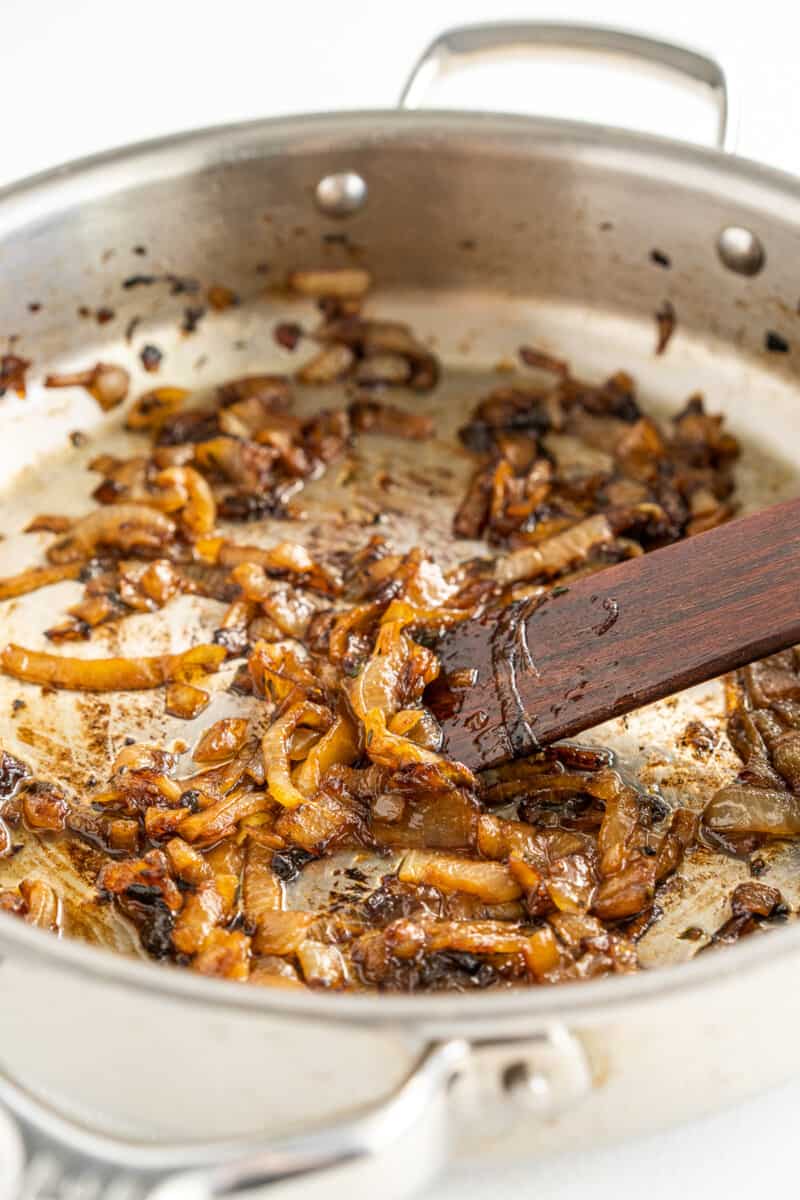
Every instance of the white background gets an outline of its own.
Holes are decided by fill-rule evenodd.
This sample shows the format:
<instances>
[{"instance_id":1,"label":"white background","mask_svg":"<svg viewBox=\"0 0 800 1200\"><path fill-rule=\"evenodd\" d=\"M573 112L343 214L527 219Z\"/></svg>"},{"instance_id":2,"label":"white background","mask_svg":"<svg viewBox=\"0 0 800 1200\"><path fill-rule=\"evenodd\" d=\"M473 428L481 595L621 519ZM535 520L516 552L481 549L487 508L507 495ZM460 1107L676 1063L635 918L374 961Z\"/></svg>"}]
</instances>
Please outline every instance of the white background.
<instances>
[{"instance_id":1,"label":"white background","mask_svg":"<svg viewBox=\"0 0 800 1200\"><path fill-rule=\"evenodd\" d=\"M730 65L741 103L740 152L800 173L800 104L797 97L800 12L789 0L750 3L673 0L656 4L638 0L556 0L512 3L501 0L405 0L404 4L373 0L63 0L0 0L0 79L1 115L0 184L91 151L184 128L303 110L392 106L418 53L436 32L453 23L528 17L604 22L667 36L714 52ZM604 1150L510 1168L502 1177L453 1171L427 1200L474 1200L496 1194L545 1197L549 1200L641 1197L651 1200L702 1195L705 1199L797 1195L796 1115L800 1108L800 1082L696 1124ZM634 75L595 87L592 74L568 88L551 70L537 68L504 89L495 71L440 95L484 107L529 107L612 122L635 116L644 127L678 136L705 136L712 122L694 98L669 92ZM630 1097L630 1104L647 1104L647 1096Z\"/></svg>"}]
</instances>

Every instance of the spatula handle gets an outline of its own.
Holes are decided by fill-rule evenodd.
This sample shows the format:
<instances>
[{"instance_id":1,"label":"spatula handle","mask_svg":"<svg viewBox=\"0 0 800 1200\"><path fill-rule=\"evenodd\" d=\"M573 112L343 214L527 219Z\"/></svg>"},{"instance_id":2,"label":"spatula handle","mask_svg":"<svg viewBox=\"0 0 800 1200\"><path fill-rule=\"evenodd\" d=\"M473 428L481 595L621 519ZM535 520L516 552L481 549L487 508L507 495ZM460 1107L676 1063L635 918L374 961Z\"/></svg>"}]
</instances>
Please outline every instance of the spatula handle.
<instances>
[{"instance_id":1,"label":"spatula handle","mask_svg":"<svg viewBox=\"0 0 800 1200\"><path fill-rule=\"evenodd\" d=\"M800 500L792 500L577 581L563 593L552 595L514 628L492 630L492 646L478 665L478 677L457 719L445 725L446 753L471 765L486 765L511 758L540 744L573 735L593 725L800 642ZM496 663L505 664L499 672L491 668L492 647Z\"/></svg>"}]
</instances>

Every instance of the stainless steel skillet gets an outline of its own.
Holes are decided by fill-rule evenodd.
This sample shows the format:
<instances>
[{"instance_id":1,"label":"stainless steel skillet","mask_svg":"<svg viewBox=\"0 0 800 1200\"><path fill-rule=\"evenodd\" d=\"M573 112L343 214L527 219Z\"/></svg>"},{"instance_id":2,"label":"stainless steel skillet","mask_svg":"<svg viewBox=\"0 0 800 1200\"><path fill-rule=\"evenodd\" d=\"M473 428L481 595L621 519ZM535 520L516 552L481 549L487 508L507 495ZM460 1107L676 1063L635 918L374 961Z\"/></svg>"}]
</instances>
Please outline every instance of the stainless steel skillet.
<instances>
[{"instance_id":1,"label":"stainless steel skillet","mask_svg":"<svg viewBox=\"0 0 800 1200\"><path fill-rule=\"evenodd\" d=\"M297 118L192 134L108 155L17 186L0 198L1 327L35 363L29 398L3 404L0 473L5 484L4 531L13 534L56 493L64 510L80 512L88 492L81 455L63 455L70 431L88 431L93 450L114 440L86 399L48 396L36 386L45 368L102 357L134 366L145 335L165 349L170 381L204 386L223 376L281 363L267 332L282 302L263 298L263 265L276 280L288 269L362 257L381 284L375 311L410 315L452 369L435 403L454 415L497 361L532 336L592 377L624 365L657 407L674 408L699 387L747 445L738 485L751 507L793 492L800 455L794 321L800 194L796 181L718 152L589 126L500 116L407 112ZM398 1195L424 1180L447 1153L495 1160L603 1140L698 1113L791 1073L798 1066L793 1000L800 963L796 928L689 965L676 963L688 948L673 937L686 912L678 905L651 960L672 965L628 979L501 996L408 998L265 995L189 977L79 944L55 941L3 917L0 927L0 1051L5 1099L26 1136L29 1193L49 1195L48 1170L69 1180L86 1173L97 1194L220 1195L255 1186L281 1191ZM25 743L19 723L3 722L3 743L41 754L68 743L73 770L84 770L121 730L165 732L145 707L97 711L51 700L27 716L40 740ZM437 58L537 38L642 54L691 73L724 100L724 75L706 59L654 43L595 31L514 27L452 34L423 60L407 94L415 101ZM691 794L694 775L673 748L676 732L693 715L720 722L719 689L684 696L677 710L659 706L608 735L633 765L666 788ZM227 283L246 301L193 342L176 334L185 301L158 288L123 287L143 267L136 246L146 246L148 269ZM685 903L714 919L736 875L694 875L685 881ZM12 1195L22 1167L18 1133L4 1117L0 1132L1 1180ZM679 326L666 358L656 358L653 313L667 298L677 310ZM770 867L795 905L796 864L787 850ZM37 548L11 535L0 546L3 573ZM80 304L115 308L114 331L74 315ZM5 617L13 629L42 628L41 610L21 606ZM770 332L789 345L779 356L764 349ZM710 775L731 770L724 743ZM123 335L133 317L141 318L133 345ZM12 693L0 690L0 711L7 712ZM435 536L438 515L424 514Z\"/></svg>"}]
</instances>

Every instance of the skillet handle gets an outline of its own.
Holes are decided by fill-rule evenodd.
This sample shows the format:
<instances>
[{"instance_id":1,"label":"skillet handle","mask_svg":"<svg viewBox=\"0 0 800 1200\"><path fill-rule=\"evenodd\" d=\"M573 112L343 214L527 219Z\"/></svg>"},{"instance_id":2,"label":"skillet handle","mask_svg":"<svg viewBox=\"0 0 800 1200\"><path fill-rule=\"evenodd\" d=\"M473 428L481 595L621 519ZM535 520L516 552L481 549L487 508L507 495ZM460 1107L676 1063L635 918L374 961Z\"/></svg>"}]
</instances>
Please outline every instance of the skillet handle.
<instances>
[{"instance_id":1,"label":"skillet handle","mask_svg":"<svg viewBox=\"0 0 800 1200\"><path fill-rule=\"evenodd\" d=\"M453 1136L470 1145L478 1134L495 1140L570 1110L593 1089L593 1073L587 1050L577 1036L558 1023L526 1036L472 1042L456 1039L430 1044L402 1083L380 1101L333 1122L280 1139L249 1138L215 1142L153 1143L105 1135L57 1111L0 1070L0 1200L375 1200L402 1200L433 1181L449 1158ZM341 1101L346 1105L346 1080Z\"/></svg>"},{"instance_id":2,"label":"skillet handle","mask_svg":"<svg viewBox=\"0 0 800 1200\"><path fill-rule=\"evenodd\" d=\"M399 100L399 108L414 109L423 106L432 84L447 73L511 52L537 51L547 48L626 58L632 62L645 62L674 72L706 86L710 91L718 111L716 147L729 153L735 150L737 132L729 81L730 73L712 58L692 49L635 33L593 25L541 22L502 22L452 28L439 35L427 48L411 72Z\"/></svg>"},{"instance_id":3,"label":"skillet handle","mask_svg":"<svg viewBox=\"0 0 800 1200\"><path fill-rule=\"evenodd\" d=\"M30 1093L23 1085L0 1072L0 1200L218 1200L264 1199L275 1200L368 1200L377 1195L392 1200L409 1195L431 1182L441 1169L448 1153L449 1086L471 1060L467 1042L453 1040L430 1045L402 1083L381 1101L328 1124L279 1139L250 1137L223 1141L155 1143L104 1134L68 1116ZM346 1080L341 1102L346 1106Z\"/></svg>"}]
</instances>

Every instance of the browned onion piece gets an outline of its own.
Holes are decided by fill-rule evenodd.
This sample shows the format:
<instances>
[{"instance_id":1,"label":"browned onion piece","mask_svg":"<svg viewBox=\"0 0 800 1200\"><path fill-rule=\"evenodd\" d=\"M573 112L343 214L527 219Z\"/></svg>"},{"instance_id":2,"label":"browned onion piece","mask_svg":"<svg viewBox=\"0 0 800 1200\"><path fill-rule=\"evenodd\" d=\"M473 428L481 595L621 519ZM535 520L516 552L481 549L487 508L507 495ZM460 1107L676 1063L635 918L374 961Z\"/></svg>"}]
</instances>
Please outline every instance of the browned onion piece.
<instances>
[{"instance_id":1,"label":"browned onion piece","mask_svg":"<svg viewBox=\"0 0 800 1200\"><path fill-rule=\"evenodd\" d=\"M0 656L0 663L5 673L26 682L63 689L90 692L100 692L151 689L175 679L181 680L217 670L225 658L225 648L211 644L200 644L181 653L137 658L86 659L65 657L26 649L12 644L5 647Z\"/></svg>"},{"instance_id":2,"label":"browned onion piece","mask_svg":"<svg viewBox=\"0 0 800 1200\"><path fill-rule=\"evenodd\" d=\"M223 900L212 881L201 885L195 892L188 894L176 919L172 935L173 944L180 953L194 955L201 950L211 930L220 923L223 916Z\"/></svg>"},{"instance_id":3,"label":"browned onion piece","mask_svg":"<svg viewBox=\"0 0 800 1200\"><path fill-rule=\"evenodd\" d=\"M546 979L549 973L555 971L561 961L561 953L551 926L545 925L532 934L524 951L524 955L529 969L536 980L540 982Z\"/></svg>"},{"instance_id":4,"label":"browned onion piece","mask_svg":"<svg viewBox=\"0 0 800 1200\"><path fill-rule=\"evenodd\" d=\"M398 876L403 882L430 884L444 891L462 891L476 896L489 903L501 903L518 898L523 890L506 865L501 863L478 861L450 854L413 850L406 855L398 871Z\"/></svg>"},{"instance_id":5,"label":"browned onion piece","mask_svg":"<svg viewBox=\"0 0 800 1200\"><path fill-rule=\"evenodd\" d=\"M246 918L258 931L264 917L284 908L284 884L272 870L272 851L250 838L247 843L242 885L242 904Z\"/></svg>"},{"instance_id":6,"label":"browned onion piece","mask_svg":"<svg viewBox=\"0 0 800 1200\"><path fill-rule=\"evenodd\" d=\"M293 774L293 781L298 791L308 798L317 791L324 776L336 765L348 765L355 761L359 752L359 744L357 732L353 722L347 715L337 716L328 730L313 744Z\"/></svg>"},{"instance_id":7,"label":"browned onion piece","mask_svg":"<svg viewBox=\"0 0 800 1200\"><path fill-rule=\"evenodd\" d=\"M178 387L162 386L145 393L136 400L128 411L125 424L128 429L138 431L143 430L158 431L167 419L179 411L189 394L188 390Z\"/></svg>"},{"instance_id":8,"label":"browned onion piece","mask_svg":"<svg viewBox=\"0 0 800 1200\"><path fill-rule=\"evenodd\" d=\"M584 913L589 909L595 892L596 882L590 861L582 854L565 855L552 864L547 876L546 887L554 904L559 911L570 913Z\"/></svg>"},{"instance_id":9,"label":"browned onion piece","mask_svg":"<svg viewBox=\"0 0 800 1200\"><path fill-rule=\"evenodd\" d=\"M228 381L218 388L218 400L223 409L238 403L256 399L264 410L281 411L286 409L291 399L291 387L285 376L277 375L251 375Z\"/></svg>"},{"instance_id":10,"label":"browned onion piece","mask_svg":"<svg viewBox=\"0 0 800 1200\"><path fill-rule=\"evenodd\" d=\"M703 823L712 831L724 833L754 833L777 837L792 837L800 834L800 798L787 791L749 786L733 782L719 790L708 805L703 815Z\"/></svg>"},{"instance_id":11,"label":"browned onion piece","mask_svg":"<svg viewBox=\"0 0 800 1200\"><path fill-rule=\"evenodd\" d=\"M23 879L19 885L19 891L25 903L26 909L24 918L27 923L52 932L57 932L61 923L61 901L52 886L40 879Z\"/></svg>"},{"instance_id":12,"label":"browned onion piece","mask_svg":"<svg viewBox=\"0 0 800 1200\"><path fill-rule=\"evenodd\" d=\"M119 751L113 761L112 770L114 776L136 772L146 771L158 773L166 777L174 775L177 760L176 756L157 746L144 742L127 742Z\"/></svg>"},{"instance_id":13,"label":"browned onion piece","mask_svg":"<svg viewBox=\"0 0 800 1200\"><path fill-rule=\"evenodd\" d=\"M307 384L328 384L344 377L355 363L355 355L346 345L334 343L324 348L298 370L295 377L299 382Z\"/></svg>"},{"instance_id":14,"label":"browned onion piece","mask_svg":"<svg viewBox=\"0 0 800 1200\"><path fill-rule=\"evenodd\" d=\"M472 783L473 777L467 768L460 764L448 762L443 756L418 744L410 738L397 735L387 729L385 717L380 708L374 708L367 712L363 720L365 735L365 749L371 760L379 765L396 769L426 764L431 765L446 764L453 773L453 778L465 783Z\"/></svg>"},{"instance_id":15,"label":"browned onion piece","mask_svg":"<svg viewBox=\"0 0 800 1200\"><path fill-rule=\"evenodd\" d=\"M439 921L422 923L427 948L432 951L452 950L475 954L507 954L520 953L526 950L530 935L521 931L519 926L511 922L491 920L474 920L469 922L461 921Z\"/></svg>"},{"instance_id":16,"label":"browned onion piece","mask_svg":"<svg viewBox=\"0 0 800 1200\"><path fill-rule=\"evenodd\" d=\"M224 761L233 757L242 746L247 735L249 720L242 718L225 718L216 722L206 730L191 755L194 761L200 763L211 763Z\"/></svg>"},{"instance_id":17,"label":"browned onion piece","mask_svg":"<svg viewBox=\"0 0 800 1200\"><path fill-rule=\"evenodd\" d=\"M157 476L155 481L158 487L175 497L168 511L179 511L181 520L191 535L200 536L211 533L215 527L217 514L216 502L210 486L199 472L188 466L172 466L161 471Z\"/></svg>"},{"instance_id":18,"label":"browned onion piece","mask_svg":"<svg viewBox=\"0 0 800 1200\"><path fill-rule=\"evenodd\" d=\"M378 845L402 848L465 850L474 847L477 821L477 806L467 795L455 788L440 794L426 791L425 782L421 780L419 793L412 792L407 800L396 792L377 796L373 804L370 831Z\"/></svg>"},{"instance_id":19,"label":"browned onion piece","mask_svg":"<svg viewBox=\"0 0 800 1200\"><path fill-rule=\"evenodd\" d=\"M120 861L110 861L104 864L98 875L97 886L100 893L106 892L123 896L131 890L142 886L159 893L162 901L174 914L179 911L183 903L183 896L170 874L168 858L161 850L150 850L140 859Z\"/></svg>"},{"instance_id":20,"label":"browned onion piece","mask_svg":"<svg viewBox=\"0 0 800 1200\"><path fill-rule=\"evenodd\" d=\"M241 820L265 810L269 805L269 798L263 793L243 791L231 793L208 807L186 818L179 827L178 831L181 838L191 843L203 846L212 845L217 841L231 834Z\"/></svg>"},{"instance_id":21,"label":"browned onion piece","mask_svg":"<svg viewBox=\"0 0 800 1200\"><path fill-rule=\"evenodd\" d=\"M600 883L595 894L592 906L593 912L603 920L615 920L636 915L652 902L655 890L657 859L638 855L631 860L619 873L609 876ZM574 908L565 911L576 911Z\"/></svg>"},{"instance_id":22,"label":"browned onion piece","mask_svg":"<svg viewBox=\"0 0 800 1200\"><path fill-rule=\"evenodd\" d=\"M222 566L233 567L244 562L261 566L268 573L283 576L295 577L317 590L328 593L337 593L340 589L340 583L333 574L314 560L303 546L289 541L280 542L268 549L252 546L247 546L220 540L215 549L215 560Z\"/></svg>"},{"instance_id":23,"label":"browned onion piece","mask_svg":"<svg viewBox=\"0 0 800 1200\"><path fill-rule=\"evenodd\" d=\"M66 580L77 579L82 569L82 563L76 562L55 566L37 567L29 568L17 575L0 580L0 599L7 599L24 595L41 588Z\"/></svg>"},{"instance_id":24,"label":"browned onion piece","mask_svg":"<svg viewBox=\"0 0 800 1200\"><path fill-rule=\"evenodd\" d=\"M251 970L248 983L260 986L294 989L304 989L305 985L301 982L293 965L285 960L275 956L262 956L257 959L256 964Z\"/></svg>"},{"instance_id":25,"label":"browned onion piece","mask_svg":"<svg viewBox=\"0 0 800 1200\"><path fill-rule=\"evenodd\" d=\"M317 914L312 912L292 911L272 911L262 910L258 922L258 927L254 940L254 948L258 954L273 954L282 956L295 954L308 936L308 929L317 920Z\"/></svg>"},{"instance_id":26,"label":"browned onion piece","mask_svg":"<svg viewBox=\"0 0 800 1200\"><path fill-rule=\"evenodd\" d=\"M428 415L408 412L393 405L382 404L376 401L359 400L352 404L349 411L353 427L360 432L372 432L392 437L399 437L415 440L424 440L433 436L434 428L433 421ZM374 366L382 360L374 359L366 361ZM363 381L360 367L358 379ZM406 361L400 358L401 364Z\"/></svg>"},{"instance_id":27,"label":"browned onion piece","mask_svg":"<svg viewBox=\"0 0 800 1200\"><path fill-rule=\"evenodd\" d=\"M180 837L174 837L165 845L165 852L170 864L173 873L177 878L190 885L199 886L211 880L213 874L211 866L205 857L196 849Z\"/></svg>"},{"instance_id":28,"label":"browned onion piece","mask_svg":"<svg viewBox=\"0 0 800 1200\"><path fill-rule=\"evenodd\" d=\"M154 552L161 550L173 540L175 535L175 523L163 514L143 504L121 504L95 510L75 523L69 532L50 546L46 556L51 562L59 564L82 562L91 558L102 548L117 550L127 554L135 551Z\"/></svg>"},{"instance_id":29,"label":"browned onion piece","mask_svg":"<svg viewBox=\"0 0 800 1200\"><path fill-rule=\"evenodd\" d=\"M329 945L307 938L297 950L297 957L305 982L310 986L315 986L329 989L342 987L346 981L345 965L340 950L334 945Z\"/></svg>"},{"instance_id":30,"label":"browned onion piece","mask_svg":"<svg viewBox=\"0 0 800 1200\"><path fill-rule=\"evenodd\" d=\"M305 802L306 797L292 782L289 761L290 741L301 726L324 732L331 725L332 719L330 712L326 709L308 702L302 702L294 705L271 725L263 737L262 748L266 780L272 798L284 807L290 809L297 808Z\"/></svg>"},{"instance_id":31,"label":"browned onion piece","mask_svg":"<svg viewBox=\"0 0 800 1200\"><path fill-rule=\"evenodd\" d=\"M54 514L39 514L28 523L23 531L24 533L39 532L43 532L62 533L69 529L72 523L72 518L64 515Z\"/></svg>"},{"instance_id":32,"label":"browned onion piece","mask_svg":"<svg viewBox=\"0 0 800 1200\"><path fill-rule=\"evenodd\" d=\"M208 934L200 951L192 962L192 968L199 973L241 982L248 979L250 967L250 939L242 932L214 928Z\"/></svg>"},{"instance_id":33,"label":"browned onion piece","mask_svg":"<svg viewBox=\"0 0 800 1200\"><path fill-rule=\"evenodd\" d=\"M5 393L8 389L13 389L18 397L24 398L26 394L26 373L32 361L11 353L0 355L0 393Z\"/></svg>"},{"instance_id":34,"label":"browned onion piece","mask_svg":"<svg viewBox=\"0 0 800 1200\"><path fill-rule=\"evenodd\" d=\"M29 829L39 830L59 831L65 829L69 806L65 798L50 784L34 784L25 790L22 799L22 812L24 821Z\"/></svg>"},{"instance_id":35,"label":"browned onion piece","mask_svg":"<svg viewBox=\"0 0 800 1200\"><path fill-rule=\"evenodd\" d=\"M201 714L207 708L210 701L209 693L190 684L178 682L173 682L168 685L166 693L165 710L170 715L184 719L190 720Z\"/></svg>"},{"instance_id":36,"label":"browned onion piece","mask_svg":"<svg viewBox=\"0 0 800 1200\"><path fill-rule=\"evenodd\" d=\"M179 826L185 817L189 816L191 811L188 807L166 808L152 806L145 809L144 814L144 831L150 841L158 841L165 837L170 837L175 834Z\"/></svg>"},{"instance_id":37,"label":"browned onion piece","mask_svg":"<svg viewBox=\"0 0 800 1200\"><path fill-rule=\"evenodd\" d=\"M369 290L372 280L369 272L362 268L345 268L305 270L297 270L290 273L287 282L290 289L298 294L314 298L323 297L334 297L342 299L359 299Z\"/></svg>"},{"instance_id":38,"label":"browned onion piece","mask_svg":"<svg viewBox=\"0 0 800 1200\"><path fill-rule=\"evenodd\" d=\"M569 372L568 364L563 360L554 356L547 352L536 349L526 345L519 347L519 357L524 364L535 369L544 370L562 377L569 377Z\"/></svg>"},{"instance_id":39,"label":"browned onion piece","mask_svg":"<svg viewBox=\"0 0 800 1200\"><path fill-rule=\"evenodd\" d=\"M354 804L321 789L312 799L294 808L285 808L276 822L276 833L287 841L313 853L324 851L328 846L355 832L361 827L360 813Z\"/></svg>"},{"instance_id":40,"label":"browned onion piece","mask_svg":"<svg viewBox=\"0 0 800 1200\"><path fill-rule=\"evenodd\" d=\"M496 578L505 585L519 580L558 574L567 568L586 559L593 549L609 543L613 540L614 535L605 514L596 514L538 545L522 548L496 560Z\"/></svg>"},{"instance_id":41,"label":"browned onion piece","mask_svg":"<svg viewBox=\"0 0 800 1200\"><path fill-rule=\"evenodd\" d=\"M215 312L222 312L239 304L239 299L236 293L230 287L220 284L214 284L209 287L206 294L209 305Z\"/></svg>"},{"instance_id":42,"label":"browned onion piece","mask_svg":"<svg viewBox=\"0 0 800 1200\"><path fill-rule=\"evenodd\" d=\"M277 456L276 452L269 447L255 442L224 435L197 442L194 449L194 463L201 472L221 478L250 491L261 491L273 481L273 469Z\"/></svg>"},{"instance_id":43,"label":"browned onion piece","mask_svg":"<svg viewBox=\"0 0 800 1200\"><path fill-rule=\"evenodd\" d=\"M408 383L412 377L413 365L408 359L396 354L377 354L369 358L362 360L356 368L355 376L358 383L367 387L378 385L399 386ZM424 417L420 419L430 425L430 419ZM400 434L400 436L416 436L412 434L408 435ZM377 428L375 432L385 432Z\"/></svg>"},{"instance_id":44,"label":"browned onion piece","mask_svg":"<svg viewBox=\"0 0 800 1200\"><path fill-rule=\"evenodd\" d=\"M121 404L127 395L130 382L130 375L123 367L98 362L93 368L83 371L70 373L50 374L46 376L44 386L48 388L59 388L77 386L85 387L105 412Z\"/></svg>"}]
</instances>

